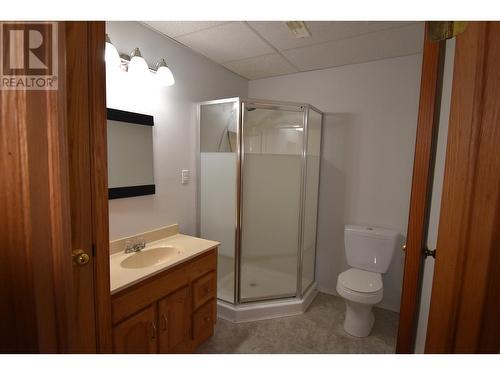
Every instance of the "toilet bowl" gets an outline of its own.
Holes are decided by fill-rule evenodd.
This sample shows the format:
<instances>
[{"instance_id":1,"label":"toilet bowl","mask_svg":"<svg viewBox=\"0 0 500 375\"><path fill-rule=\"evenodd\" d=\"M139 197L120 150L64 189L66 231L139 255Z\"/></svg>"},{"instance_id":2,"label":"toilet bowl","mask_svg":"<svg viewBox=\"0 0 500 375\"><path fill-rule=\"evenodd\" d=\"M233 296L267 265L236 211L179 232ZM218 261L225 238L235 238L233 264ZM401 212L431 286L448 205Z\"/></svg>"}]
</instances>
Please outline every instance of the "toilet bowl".
<instances>
[{"instance_id":1,"label":"toilet bowl","mask_svg":"<svg viewBox=\"0 0 500 375\"><path fill-rule=\"evenodd\" d=\"M365 337L370 334L375 320L372 310L373 305L381 302L383 298L383 284L381 275L387 271L398 242L399 233L391 229L379 228L368 226L346 225L344 233L345 250L347 262L351 268L338 275L336 289L338 294L345 300L346 306L344 329L348 334L358 337Z\"/></svg>"},{"instance_id":2,"label":"toilet bowl","mask_svg":"<svg viewBox=\"0 0 500 375\"><path fill-rule=\"evenodd\" d=\"M372 310L373 305L379 303L383 297L383 287L381 274L352 268L339 274L337 282L337 293L344 298L346 305L346 314L344 324L344 329L348 334L358 337L365 337L369 335L372 329L375 320Z\"/></svg>"}]
</instances>

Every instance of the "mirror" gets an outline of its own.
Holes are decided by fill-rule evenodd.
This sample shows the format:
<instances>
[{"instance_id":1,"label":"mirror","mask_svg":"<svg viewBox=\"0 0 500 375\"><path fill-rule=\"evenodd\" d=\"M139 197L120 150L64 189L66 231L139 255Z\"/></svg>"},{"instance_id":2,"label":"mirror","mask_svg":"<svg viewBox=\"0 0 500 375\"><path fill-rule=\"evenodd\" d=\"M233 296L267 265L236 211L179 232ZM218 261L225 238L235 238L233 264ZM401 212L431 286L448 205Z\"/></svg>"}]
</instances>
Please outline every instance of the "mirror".
<instances>
[{"instance_id":1,"label":"mirror","mask_svg":"<svg viewBox=\"0 0 500 375\"><path fill-rule=\"evenodd\" d=\"M155 194L153 154L153 132L154 120L153 116L108 108L107 113L108 179L108 199L114 199Z\"/></svg>"}]
</instances>

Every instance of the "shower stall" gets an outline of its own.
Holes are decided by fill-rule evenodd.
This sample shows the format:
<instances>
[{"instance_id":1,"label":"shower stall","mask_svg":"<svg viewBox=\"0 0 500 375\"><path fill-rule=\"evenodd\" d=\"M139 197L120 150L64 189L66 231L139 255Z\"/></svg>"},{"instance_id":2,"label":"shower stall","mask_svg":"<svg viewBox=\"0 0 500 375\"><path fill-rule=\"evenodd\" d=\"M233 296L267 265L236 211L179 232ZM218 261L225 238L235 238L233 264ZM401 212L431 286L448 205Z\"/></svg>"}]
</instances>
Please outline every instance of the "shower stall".
<instances>
[{"instance_id":1,"label":"shower stall","mask_svg":"<svg viewBox=\"0 0 500 375\"><path fill-rule=\"evenodd\" d=\"M198 103L199 133L198 188L198 233L201 237L220 241L218 260L218 311L221 316L234 321L242 321L303 312L316 294L315 281L316 234L322 124L323 114L312 105L242 98L231 98Z\"/></svg>"}]
</instances>

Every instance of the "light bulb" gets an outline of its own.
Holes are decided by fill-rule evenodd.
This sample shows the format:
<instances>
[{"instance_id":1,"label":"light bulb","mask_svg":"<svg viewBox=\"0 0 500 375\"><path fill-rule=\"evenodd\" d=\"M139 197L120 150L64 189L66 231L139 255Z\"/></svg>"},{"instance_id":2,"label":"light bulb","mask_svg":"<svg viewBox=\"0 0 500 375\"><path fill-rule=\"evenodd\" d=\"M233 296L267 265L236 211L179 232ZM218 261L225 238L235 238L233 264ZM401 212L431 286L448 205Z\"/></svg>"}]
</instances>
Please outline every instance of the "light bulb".
<instances>
[{"instance_id":1,"label":"light bulb","mask_svg":"<svg viewBox=\"0 0 500 375\"><path fill-rule=\"evenodd\" d=\"M160 84L164 86L171 86L175 84L175 80L171 71L168 67L160 67L157 72L158 79Z\"/></svg>"},{"instance_id":2,"label":"light bulb","mask_svg":"<svg viewBox=\"0 0 500 375\"><path fill-rule=\"evenodd\" d=\"M128 72L138 77L139 76L145 76L148 72L149 74L149 68L147 63L142 57L139 49L135 47L134 51L132 51L131 55L131 59L128 66Z\"/></svg>"},{"instance_id":3,"label":"light bulb","mask_svg":"<svg viewBox=\"0 0 500 375\"><path fill-rule=\"evenodd\" d=\"M175 84L175 80L173 75L171 71L167 65L164 59L161 59L156 65L157 70L156 74L158 83L163 86L171 86Z\"/></svg>"},{"instance_id":4,"label":"light bulb","mask_svg":"<svg viewBox=\"0 0 500 375\"><path fill-rule=\"evenodd\" d=\"M106 33L105 54L106 67L118 68L121 64L121 60L118 52L116 48L111 42L108 35Z\"/></svg>"}]
</instances>

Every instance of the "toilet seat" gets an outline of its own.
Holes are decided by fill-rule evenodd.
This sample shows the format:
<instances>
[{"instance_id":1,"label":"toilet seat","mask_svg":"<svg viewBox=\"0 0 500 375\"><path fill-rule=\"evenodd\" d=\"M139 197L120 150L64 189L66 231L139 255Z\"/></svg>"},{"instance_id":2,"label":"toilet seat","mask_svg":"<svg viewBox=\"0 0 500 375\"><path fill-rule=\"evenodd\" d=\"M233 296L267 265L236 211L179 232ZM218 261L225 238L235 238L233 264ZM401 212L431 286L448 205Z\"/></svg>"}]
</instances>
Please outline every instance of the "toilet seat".
<instances>
[{"instance_id":1,"label":"toilet seat","mask_svg":"<svg viewBox=\"0 0 500 375\"><path fill-rule=\"evenodd\" d=\"M337 282L337 291L339 295L351 301L366 304L375 304L380 302L383 297L383 286L381 274L352 268L339 274Z\"/></svg>"}]
</instances>

